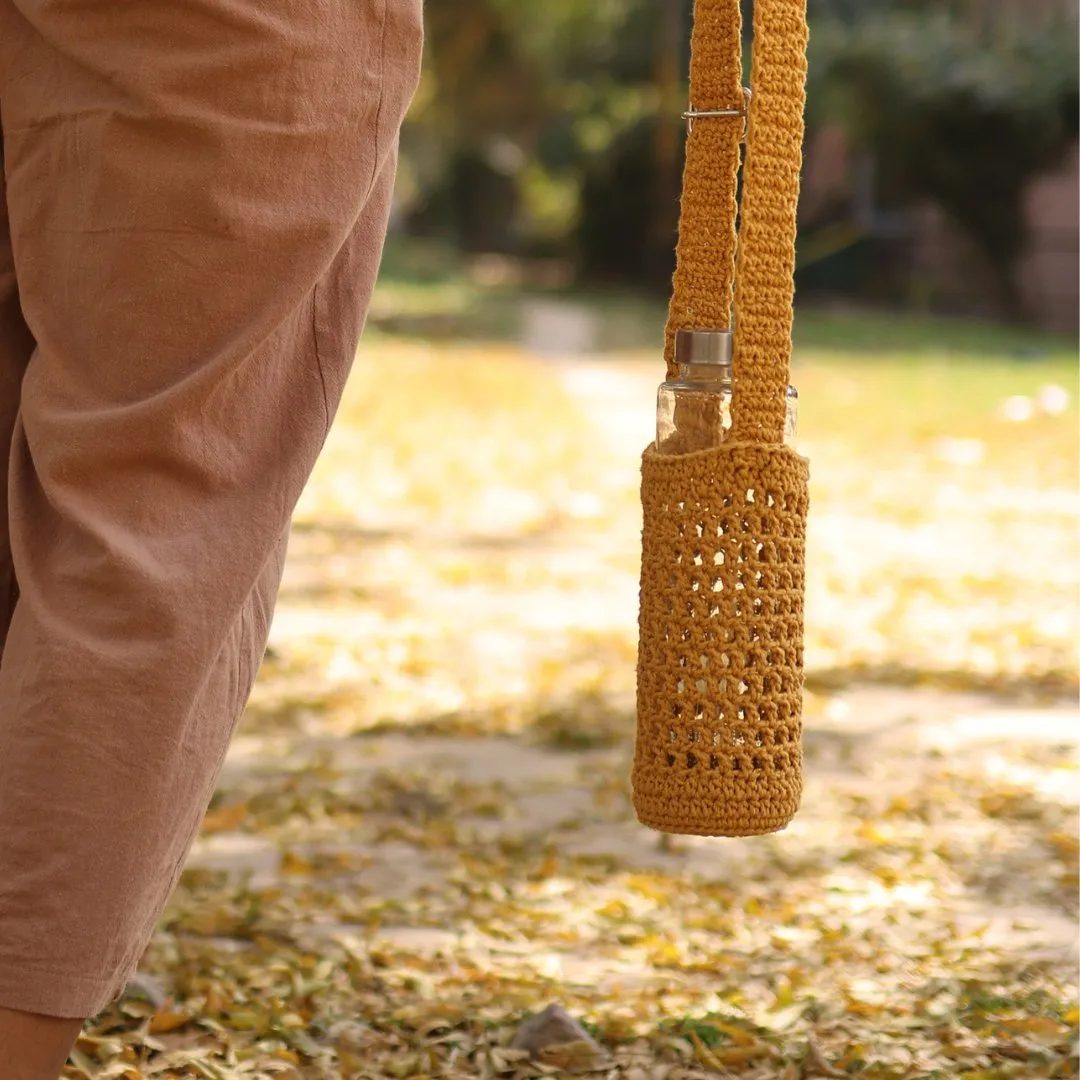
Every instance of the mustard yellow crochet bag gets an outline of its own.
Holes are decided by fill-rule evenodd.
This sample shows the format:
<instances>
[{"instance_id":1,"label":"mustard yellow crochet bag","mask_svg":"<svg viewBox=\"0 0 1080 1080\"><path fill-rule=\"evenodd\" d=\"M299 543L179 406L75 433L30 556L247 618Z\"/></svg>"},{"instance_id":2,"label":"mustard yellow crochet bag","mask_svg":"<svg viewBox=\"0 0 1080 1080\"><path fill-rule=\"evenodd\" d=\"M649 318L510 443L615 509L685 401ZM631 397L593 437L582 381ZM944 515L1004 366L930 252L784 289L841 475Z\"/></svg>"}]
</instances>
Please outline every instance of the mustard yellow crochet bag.
<instances>
[{"instance_id":1,"label":"mustard yellow crochet bag","mask_svg":"<svg viewBox=\"0 0 1080 1080\"><path fill-rule=\"evenodd\" d=\"M674 339L680 329L729 329L734 321L731 427L718 449L669 456L647 448L642 461L643 546L640 598L636 749L632 778L634 804L639 821L655 829L684 834L746 837L785 828L798 809L802 786L801 723L803 672L804 561L808 491L808 463L783 442L791 347L794 253L806 72L806 0L755 0L753 23L752 84L746 123L741 205L736 204L743 122L734 115L742 101L740 0L696 0L692 41L690 118L675 277L666 333L668 377L676 372Z\"/></svg>"}]
</instances>

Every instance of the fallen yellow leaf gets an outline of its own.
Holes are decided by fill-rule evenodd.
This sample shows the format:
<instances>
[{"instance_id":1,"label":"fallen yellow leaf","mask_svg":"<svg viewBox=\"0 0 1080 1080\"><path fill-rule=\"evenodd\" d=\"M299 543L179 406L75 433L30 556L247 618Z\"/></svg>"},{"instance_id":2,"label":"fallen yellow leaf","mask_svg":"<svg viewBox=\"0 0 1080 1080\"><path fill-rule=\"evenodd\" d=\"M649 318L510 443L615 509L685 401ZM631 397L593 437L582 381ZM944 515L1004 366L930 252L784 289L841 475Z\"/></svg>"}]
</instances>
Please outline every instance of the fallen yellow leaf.
<instances>
[{"instance_id":1,"label":"fallen yellow leaf","mask_svg":"<svg viewBox=\"0 0 1080 1080\"><path fill-rule=\"evenodd\" d=\"M584 1069L591 1068L596 1064L598 1057L597 1048L592 1044L584 1040L576 1041L548 1047L540 1051L539 1058L543 1064L566 1069Z\"/></svg>"},{"instance_id":2,"label":"fallen yellow leaf","mask_svg":"<svg viewBox=\"0 0 1080 1080\"><path fill-rule=\"evenodd\" d=\"M751 1045L725 1048L714 1050L712 1055L724 1066L730 1065L745 1064L760 1058L776 1056L776 1051L772 1046L758 1041Z\"/></svg>"},{"instance_id":3,"label":"fallen yellow leaf","mask_svg":"<svg viewBox=\"0 0 1080 1080\"><path fill-rule=\"evenodd\" d=\"M280 865L281 873L306 875L312 873L314 869L313 864L291 850L287 850L282 856Z\"/></svg>"},{"instance_id":4,"label":"fallen yellow leaf","mask_svg":"<svg viewBox=\"0 0 1080 1080\"><path fill-rule=\"evenodd\" d=\"M737 1045L754 1045L759 1041L751 1034L746 1031L728 1023L714 1019L709 1019L709 1026L729 1036Z\"/></svg>"},{"instance_id":5,"label":"fallen yellow leaf","mask_svg":"<svg viewBox=\"0 0 1080 1080\"><path fill-rule=\"evenodd\" d=\"M695 1050L696 1055L700 1063L707 1068L712 1069L719 1072L723 1070L723 1066L716 1058L711 1050L701 1040L696 1031L691 1029L690 1034L690 1038Z\"/></svg>"},{"instance_id":6,"label":"fallen yellow leaf","mask_svg":"<svg viewBox=\"0 0 1080 1080\"><path fill-rule=\"evenodd\" d=\"M230 805L206 814L203 820L201 830L204 835L234 830L240 827L252 814L246 801Z\"/></svg>"},{"instance_id":7,"label":"fallen yellow leaf","mask_svg":"<svg viewBox=\"0 0 1080 1080\"><path fill-rule=\"evenodd\" d=\"M159 1034L173 1031L183 1027L192 1021L190 1014L177 1011L172 1008L171 1003L168 1003L152 1015L148 1027L150 1034Z\"/></svg>"}]
</instances>

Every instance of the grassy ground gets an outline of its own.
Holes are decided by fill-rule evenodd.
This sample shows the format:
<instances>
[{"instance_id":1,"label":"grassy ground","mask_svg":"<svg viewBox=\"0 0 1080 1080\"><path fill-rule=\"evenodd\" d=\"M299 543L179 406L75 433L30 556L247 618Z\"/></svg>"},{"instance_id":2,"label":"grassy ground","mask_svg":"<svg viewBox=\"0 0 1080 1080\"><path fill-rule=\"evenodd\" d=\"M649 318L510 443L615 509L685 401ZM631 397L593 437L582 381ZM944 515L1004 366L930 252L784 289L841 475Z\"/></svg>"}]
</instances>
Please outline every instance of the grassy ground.
<instances>
[{"instance_id":1,"label":"grassy ground","mask_svg":"<svg viewBox=\"0 0 1080 1080\"><path fill-rule=\"evenodd\" d=\"M873 1080L995 1080L1077 1076L1077 745L1077 376L1075 352L1060 343L992 329L811 313L801 316L795 376L800 387L802 447L812 459L814 489L808 570L806 796L797 822L783 835L754 841L661 840L635 824L629 804L638 546L637 463L650 431L662 309L609 298L586 302L615 349L575 359L536 358L514 340L523 313L535 343L537 314L510 289L490 296L464 279L428 282L414 272L385 286L337 427L300 508L270 656L188 871L145 960L143 981L87 1031L69 1075L95 1077L482 1078L573 1074L660 1080L727 1075L773 1080L845 1075ZM508 1046L523 1017L556 1001L595 1039L532 1058Z\"/></svg>"}]
</instances>

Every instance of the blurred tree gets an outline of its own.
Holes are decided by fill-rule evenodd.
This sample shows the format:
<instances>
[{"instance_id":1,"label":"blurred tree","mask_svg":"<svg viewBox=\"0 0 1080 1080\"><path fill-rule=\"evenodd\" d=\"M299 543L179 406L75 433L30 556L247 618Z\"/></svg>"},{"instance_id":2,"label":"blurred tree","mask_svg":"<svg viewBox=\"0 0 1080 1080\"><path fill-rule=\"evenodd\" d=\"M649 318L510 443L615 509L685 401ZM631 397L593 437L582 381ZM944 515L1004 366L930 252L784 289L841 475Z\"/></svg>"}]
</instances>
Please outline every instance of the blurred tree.
<instances>
[{"instance_id":1,"label":"blurred tree","mask_svg":"<svg viewBox=\"0 0 1080 1080\"><path fill-rule=\"evenodd\" d=\"M644 248L651 242L670 247L682 154L679 121L685 76L690 0L485 0L451 0L427 7L427 57L424 78L403 137L406 208L415 229L447 232L464 248L580 255L584 264L593 261L579 246L597 230L581 230L586 173L608 159L625 133L653 120L660 109L675 110L674 118L654 127L655 140L644 156L645 207L618 227L641 233Z\"/></svg>"},{"instance_id":2,"label":"blurred tree","mask_svg":"<svg viewBox=\"0 0 1080 1080\"><path fill-rule=\"evenodd\" d=\"M928 199L938 204L984 254L997 279L1000 303L1009 315L1021 314L1015 269L1024 246L1023 192L1039 172L1055 165L1077 138L1077 29L1075 17L1018 18L999 5L961 0L815 0L810 65L810 123L828 120L842 124L855 144L871 150L877 163L880 188L898 204Z\"/></svg>"},{"instance_id":3,"label":"blurred tree","mask_svg":"<svg viewBox=\"0 0 1080 1080\"><path fill-rule=\"evenodd\" d=\"M427 6L427 56L423 80L403 135L402 187L405 217L414 230L446 236L462 249L570 256L585 275L666 286L673 261L684 138L680 114L686 101L692 0L442 0ZM809 0L812 26L808 126L838 124L876 160L879 192L892 207L932 199L976 242L997 274L1002 305L1016 308L1015 265L1024 243L1022 197L1031 177L1054 163L1077 135L1076 18L1036 19L1022 2L999 0ZM751 26L752 1L743 0L745 29Z\"/></svg>"},{"instance_id":4,"label":"blurred tree","mask_svg":"<svg viewBox=\"0 0 1080 1080\"><path fill-rule=\"evenodd\" d=\"M456 0L426 7L427 42L423 78L404 136L406 167L412 174L414 224L428 231L447 231L455 242L467 250L505 250L512 246L512 232L517 210L515 174L542 124L546 72L532 63L503 6L495 0Z\"/></svg>"}]
</instances>

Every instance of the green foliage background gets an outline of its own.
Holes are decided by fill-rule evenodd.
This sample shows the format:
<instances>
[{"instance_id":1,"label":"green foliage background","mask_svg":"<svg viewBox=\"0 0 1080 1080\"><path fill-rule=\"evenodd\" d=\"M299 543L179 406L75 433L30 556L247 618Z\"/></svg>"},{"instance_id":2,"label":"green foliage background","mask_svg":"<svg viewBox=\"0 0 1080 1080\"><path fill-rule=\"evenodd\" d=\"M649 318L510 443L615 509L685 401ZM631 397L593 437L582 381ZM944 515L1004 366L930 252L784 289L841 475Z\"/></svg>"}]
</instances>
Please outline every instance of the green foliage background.
<instances>
[{"instance_id":1,"label":"green foliage background","mask_svg":"<svg viewBox=\"0 0 1080 1080\"><path fill-rule=\"evenodd\" d=\"M664 287L670 273L676 227L692 5L690 0L445 0L427 7L427 61L423 82L403 136L402 198L407 230L441 239L462 250L570 259L583 278ZM1015 263L1024 241L1020 198L1029 179L1059 160L1077 136L1077 37L1074 11L1041 17L987 0L810 0L812 38L807 130L838 124L856 147L871 151L877 167L876 199L891 209L934 200L985 256L1005 309L1016 309ZM753 4L745 3L743 24L749 31Z\"/></svg>"}]
</instances>

